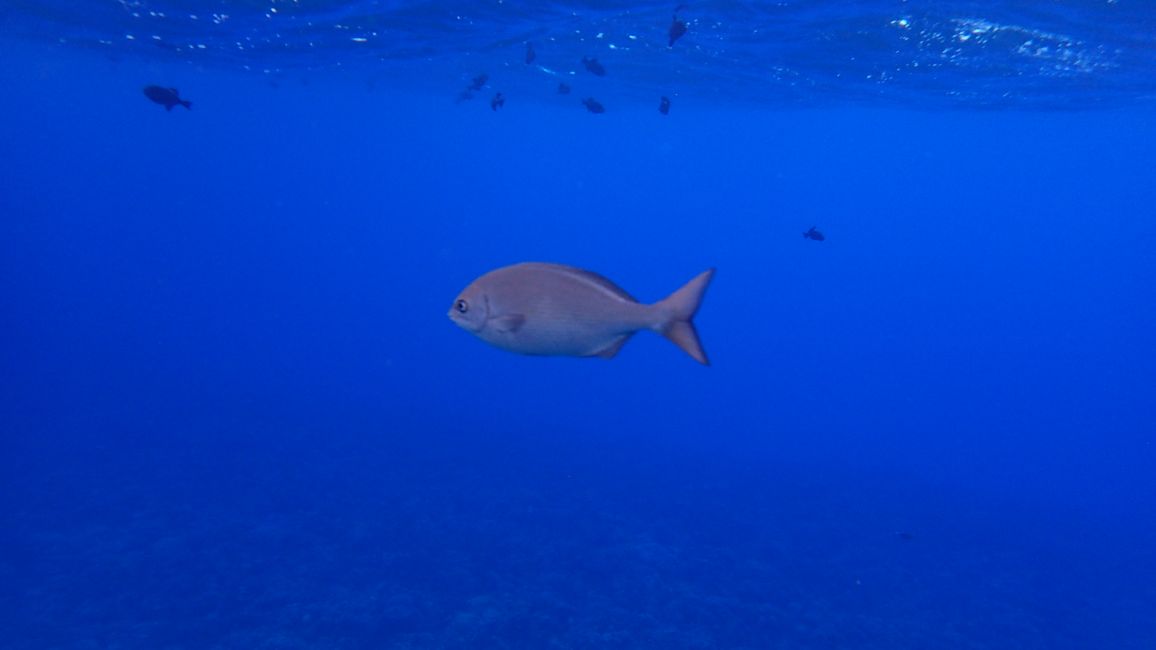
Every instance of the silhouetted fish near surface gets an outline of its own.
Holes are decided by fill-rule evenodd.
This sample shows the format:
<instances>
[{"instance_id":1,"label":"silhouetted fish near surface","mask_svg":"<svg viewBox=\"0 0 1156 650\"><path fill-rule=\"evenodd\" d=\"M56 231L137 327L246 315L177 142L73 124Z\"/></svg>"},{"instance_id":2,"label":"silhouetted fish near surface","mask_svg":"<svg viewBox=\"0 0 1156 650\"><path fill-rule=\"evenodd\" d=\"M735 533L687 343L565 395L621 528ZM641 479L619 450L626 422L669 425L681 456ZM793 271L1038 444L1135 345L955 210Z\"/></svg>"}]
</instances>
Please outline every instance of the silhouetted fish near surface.
<instances>
[{"instance_id":1,"label":"silhouetted fish near surface","mask_svg":"<svg viewBox=\"0 0 1156 650\"><path fill-rule=\"evenodd\" d=\"M532 43L526 43L526 51L524 61L527 64L531 64L536 58L536 54L535 49Z\"/></svg>"},{"instance_id":2,"label":"silhouetted fish near surface","mask_svg":"<svg viewBox=\"0 0 1156 650\"><path fill-rule=\"evenodd\" d=\"M182 105L187 109L191 109L191 102L180 98L179 91L175 88L166 88L153 85L144 87L143 91L144 95L153 102L164 106L168 112L176 105Z\"/></svg>"},{"instance_id":3,"label":"silhouetted fish near surface","mask_svg":"<svg viewBox=\"0 0 1156 650\"><path fill-rule=\"evenodd\" d=\"M498 92L491 100L490 104L493 111L497 111L499 108L504 107L505 99L502 93Z\"/></svg>"},{"instance_id":4,"label":"silhouetted fish near surface","mask_svg":"<svg viewBox=\"0 0 1156 650\"><path fill-rule=\"evenodd\" d=\"M811 239L817 241L824 241L825 237L822 232L818 231L813 225L809 230L803 233L803 238Z\"/></svg>"},{"instance_id":5,"label":"silhouetted fish near surface","mask_svg":"<svg viewBox=\"0 0 1156 650\"><path fill-rule=\"evenodd\" d=\"M606 76L606 69L598 62L596 58L588 57L583 57L582 62L586 69L593 74L597 76Z\"/></svg>"},{"instance_id":6,"label":"silhouetted fish near surface","mask_svg":"<svg viewBox=\"0 0 1156 650\"><path fill-rule=\"evenodd\" d=\"M675 15L669 28L669 40L668 47L673 47L676 41L686 34L688 28L686 23L680 20Z\"/></svg>"},{"instance_id":7,"label":"silhouetted fish near surface","mask_svg":"<svg viewBox=\"0 0 1156 650\"><path fill-rule=\"evenodd\" d=\"M570 86L565 83L559 83L557 91L559 94L566 95L570 94L571 90Z\"/></svg>"},{"instance_id":8,"label":"silhouetted fish near surface","mask_svg":"<svg viewBox=\"0 0 1156 650\"><path fill-rule=\"evenodd\" d=\"M661 114L665 115L669 114L670 106L670 101L668 97L663 96L660 100L660 104L658 109Z\"/></svg>"},{"instance_id":9,"label":"silhouetted fish near surface","mask_svg":"<svg viewBox=\"0 0 1156 650\"><path fill-rule=\"evenodd\" d=\"M482 73L472 79L471 83L463 90L458 94L456 101L458 103L472 99L475 91L480 91L486 84L488 80L488 74Z\"/></svg>"},{"instance_id":10,"label":"silhouetted fish near surface","mask_svg":"<svg viewBox=\"0 0 1156 650\"><path fill-rule=\"evenodd\" d=\"M592 98L585 98L582 102L589 112L598 114L605 113L605 108L599 102Z\"/></svg>"},{"instance_id":11,"label":"silhouetted fish near surface","mask_svg":"<svg viewBox=\"0 0 1156 650\"><path fill-rule=\"evenodd\" d=\"M642 304L609 280L595 273L564 265L532 262L512 265L491 271L474 280L455 300L447 315L456 324L490 344L505 350L531 355L613 358L633 334L641 330L651 330L668 338L693 358L705 365L709 363L692 322L714 273L714 268L703 272L666 298L653 304Z\"/></svg>"}]
</instances>

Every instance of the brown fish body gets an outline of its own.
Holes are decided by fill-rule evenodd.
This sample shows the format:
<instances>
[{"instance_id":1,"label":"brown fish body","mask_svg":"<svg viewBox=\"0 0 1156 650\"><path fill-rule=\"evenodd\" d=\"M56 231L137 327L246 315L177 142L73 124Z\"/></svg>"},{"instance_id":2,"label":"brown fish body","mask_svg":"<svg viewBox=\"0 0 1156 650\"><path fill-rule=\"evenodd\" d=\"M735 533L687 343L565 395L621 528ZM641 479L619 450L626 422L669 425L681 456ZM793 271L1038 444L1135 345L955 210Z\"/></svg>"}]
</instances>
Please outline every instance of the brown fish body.
<instances>
[{"instance_id":1,"label":"brown fish body","mask_svg":"<svg viewBox=\"0 0 1156 650\"><path fill-rule=\"evenodd\" d=\"M666 299L653 304L642 304L609 280L595 273L563 265L543 263L523 263L494 270L480 277L463 290L450 309L449 316L455 323L496 347L524 354L558 356L592 356L613 357L630 337L639 330L650 329L669 338L697 360L706 365L707 359L691 322L713 273L709 269Z\"/></svg>"}]
</instances>

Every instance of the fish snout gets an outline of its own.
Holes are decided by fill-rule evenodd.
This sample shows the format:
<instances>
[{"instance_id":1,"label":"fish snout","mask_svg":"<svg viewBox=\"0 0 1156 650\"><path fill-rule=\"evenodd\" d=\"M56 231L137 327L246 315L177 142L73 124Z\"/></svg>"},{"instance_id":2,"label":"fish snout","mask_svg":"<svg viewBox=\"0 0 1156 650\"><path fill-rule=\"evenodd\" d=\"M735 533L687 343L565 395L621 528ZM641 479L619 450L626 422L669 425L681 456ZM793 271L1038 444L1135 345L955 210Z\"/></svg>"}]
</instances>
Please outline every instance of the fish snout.
<instances>
[{"instance_id":1,"label":"fish snout","mask_svg":"<svg viewBox=\"0 0 1156 650\"><path fill-rule=\"evenodd\" d=\"M476 333L483 329L486 321L486 306L484 302L477 304L464 295L456 298L447 313L450 320L465 330Z\"/></svg>"}]
</instances>

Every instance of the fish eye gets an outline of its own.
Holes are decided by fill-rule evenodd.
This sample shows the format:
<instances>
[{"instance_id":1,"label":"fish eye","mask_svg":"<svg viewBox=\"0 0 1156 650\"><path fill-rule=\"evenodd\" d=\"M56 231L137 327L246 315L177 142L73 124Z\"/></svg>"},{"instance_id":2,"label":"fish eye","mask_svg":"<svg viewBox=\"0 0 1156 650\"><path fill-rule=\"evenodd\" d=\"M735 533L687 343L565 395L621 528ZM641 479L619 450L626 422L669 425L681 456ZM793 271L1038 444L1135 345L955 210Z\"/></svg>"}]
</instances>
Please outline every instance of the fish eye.
<instances>
[{"instance_id":1,"label":"fish eye","mask_svg":"<svg viewBox=\"0 0 1156 650\"><path fill-rule=\"evenodd\" d=\"M469 304L464 299L460 299L456 301L454 306L456 310L460 313L465 314L469 309Z\"/></svg>"}]
</instances>

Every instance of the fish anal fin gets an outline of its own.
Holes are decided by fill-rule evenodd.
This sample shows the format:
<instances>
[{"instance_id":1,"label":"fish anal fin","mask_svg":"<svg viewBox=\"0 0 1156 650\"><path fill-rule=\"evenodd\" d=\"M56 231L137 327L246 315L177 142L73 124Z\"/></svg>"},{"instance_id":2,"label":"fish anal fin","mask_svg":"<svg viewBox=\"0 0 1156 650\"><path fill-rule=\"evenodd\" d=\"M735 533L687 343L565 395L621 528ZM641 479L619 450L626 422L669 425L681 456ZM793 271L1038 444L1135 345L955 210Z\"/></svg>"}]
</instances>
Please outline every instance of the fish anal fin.
<instances>
[{"instance_id":1,"label":"fish anal fin","mask_svg":"<svg viewBox=\"0 0 1156 650\"><path fill-rule=\"evenodd\" d=\"M630 334L626 334L617 339L601 350L589 356L594 356L605 359L611 359L615 357L632 335Z\"/></svg>"},{"instance_id":2,"label":"fish anal fin","mask_svg":"<svg viewBox=\"0 0 1156 650\"><path fill-rule=\"evenodd\" d=\"M496 330L503 333L512 333L516 332L522 327L525 322L525 316L521 314L507 314L501 316L493 317L492 322Z\"/></svg>"}]
</instances>

